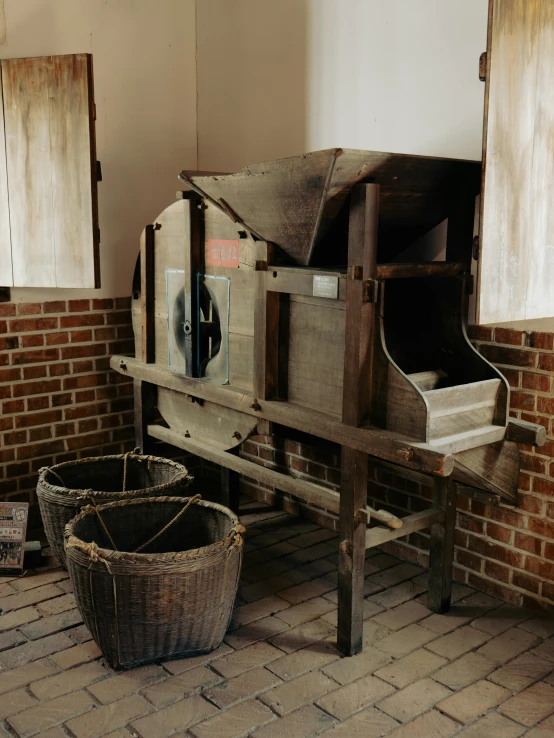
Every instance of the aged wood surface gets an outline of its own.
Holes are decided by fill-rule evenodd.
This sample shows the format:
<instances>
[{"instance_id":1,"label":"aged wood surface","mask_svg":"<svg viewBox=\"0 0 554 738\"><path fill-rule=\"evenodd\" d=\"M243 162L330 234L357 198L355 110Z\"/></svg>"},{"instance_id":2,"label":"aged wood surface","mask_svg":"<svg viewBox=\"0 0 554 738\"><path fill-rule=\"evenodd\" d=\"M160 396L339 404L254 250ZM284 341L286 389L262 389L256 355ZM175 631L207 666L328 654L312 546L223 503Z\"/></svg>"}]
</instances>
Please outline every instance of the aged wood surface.
<instances>
[{"instance_id":1,"label":"aged wood surface","mask_svg":"<svg viewBox=\"0 0 554 738\"><path fill-rule=\"evenodd\" d=\"M554 316L554 209L552 205L552 192L554 188L554 142L551 135L554 125L554 4L549 0L491 0L486 96L484 193L482 199L480 250L477 296L477 321L484 324Z\"/></svg>"},{"instance_id":2,"label":"aged wood surface","mask_svg":"<svg viewBox=\"0 0 554 738\"><path fill-rule=\"evenodd\" d=\"M506 440L475 448L456 454L453 474L453 478L459 481L476 487L485 489L491 493L500 495L504 501L513 503L517 501L517 496L519 473L519 449L515 442Z\"/></svg>"},{"instance_id":3,"label":"aged wood surface","mask_svg":"<svg viewBox=\"0 0 554 738\"><path fill-rule=\"evenodd\" d=\"M155 246L154 225L147 225L141 236L140 249L141 275L141 327L142 337L141 342L143 363L153 363L155 359L155 336L157 332L155 328Z\"/></svg>"},{"instance_id":4,"label":"aged wood surface","mask_svg":"<svg viewBox=\"0 0 554 738\"><path fill-rule=\"evenodd\" d=\"M236 411L225 406L205 401L198 402L185 394L160 387L158 391L158 401L157 406L160 413L172 430L188 435L192 440L207 442L216 447L227 450L240 444L256 431L257 418Z\"/></svg>"},{"instance_id":5,"label":"aged wood surface","mask_svg":"<svg viewBox=\"0 0 554 738\"><path fill-rule=\"evenodd\" d=\"M544 426L519 419L509 417L508 422L506 440L524 444L539 447L543 446L546 442L547 438L546 430Z\"/></svg>"},{"instance_id":6,"label":"aged wood surface","mask_svg":"<svg viewBox=\"0 0 554 738\"><path fill-rule=\"evenodd\" d=\"M2 68L0 64L0 286L13 286L10 221L9 216L8 187L6 164L6 149L4 123L4 112L2 86L1 82L2 78Z\"/></svg>"},{"instance_id":7,"label":"aged wood surface","mask_svg":"<svg viewBox=\"0 0 554 738\"><path fill-rule=\"evenodd\" d=\"M344 337L342 421L346 425L356 427L369 418L374 320L374 305L364 301L363 280L374 279L376 269L380 187L375 184L354 186L350 195L348 246L348 271ZM367 504L368 460L366 454L343 445L341 451L341 485L340 498L338 591L339 597L337 645L346 656L353 656L361 651L363 632L363 598L365 541L365 527L356 512Z\"/></svg>"},{"instance_id":8,"label":"aged wood surface","mask_svg":"<svg viewBox=\"0 0 554 738\"><path fill-rule=\"evenodd\" d=\"M393 462L406 467L444 476L450 475L453 468L453 456L419 442L415 443L394 433L371 427L356 428L349 426L322 413L296 406L291 403L280 401L260 401L254 409L254 398L235 389L187 377L156 365L147 365L135 359L115 354L110 361L111 367L120 373L223 405L241 412L294 428L343 445L348 445L367 454ZM406 456L405 449L411 449L413 453Z\"/></svg>"},{"instance_id":9,"label":"aged wood surface","mask_svg":"<svg viewBox=\"0 0 554 738\"><path fill-rule=\"evenodd\" d=\"M430 569L428 586L427 605L432 612L441 613L448 611L450 607L452 584L452 573L454 553L454 540L456 517L456 490L455 483L449 479L439 479L435 478L433 482L434 488L434 507L444 511L444 518L432 524L429 554Z\"/></svg>"},{"instance_id":10,"label":"aged wood surface","mask_svg":"<svg viewBox=\"0 0 554 738\"><path fill-rule=\"evenodd\" d=\"M57 287L99 287L96 179L92 91L92 62L89 54L2 60L9 200L12 204L10 215L14 286Z\"/></svg>"},{"instance_id":11,"label":"aged wood surface","mask_svg":"<svg viewBox=\"0 0 554 738\"><path fill-rule=\"evenodd\" d=\"M366 548L369 548L381 545L387 541L397 539L428 527L435 523L440 522L444 520L444 510L437 508L431 508L402 518L402 527L393 530L380 526L368 529L366 532Z\"/></svg>"},{"instance_id":12,"label":"aged wood surface","mask_svg":"<svg viewBox=\"0 0 554 738\"><path fill-rule=\"evenodd\" d=\"M408 263L378 264L376 270L376 279L398 279L453 276L457 276L465 271L465 265L459 262L431 262L427 263Z\"/></svg>"},{"instance_id":13,"label":"aged wood surface","mask_svg":"<svg viewBox=\"0 0 554 738\"><path fill-rule=\"evenodd\" d=\"M325 246L330 254L338 248L338 244L323 244L352 187L359 182L371 180L382 186L383 200L380 211L379 242L385 256L381 261L390 259L446 218L461 183L465 182L477 194L479 187L479 163L346 149L329 149L289 158L250 166L236 174L225 176L192 176L191 182L201 193L206 193L213 202L229 206L234 214L262 238L278 245L297 263L305 265L317 261L319 250ZM326 263L342 263L340 257Z\"/></svg>"}]
</instances>

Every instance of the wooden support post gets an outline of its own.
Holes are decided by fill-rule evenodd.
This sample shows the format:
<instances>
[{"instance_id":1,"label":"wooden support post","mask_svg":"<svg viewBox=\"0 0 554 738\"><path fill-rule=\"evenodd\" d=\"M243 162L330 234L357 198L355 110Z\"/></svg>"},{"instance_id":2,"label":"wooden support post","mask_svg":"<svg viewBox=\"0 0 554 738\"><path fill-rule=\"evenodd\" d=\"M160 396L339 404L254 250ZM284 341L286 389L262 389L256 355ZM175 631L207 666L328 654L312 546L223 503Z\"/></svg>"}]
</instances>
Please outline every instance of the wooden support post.
<instances>
[{"instance_id":1,"label":"wooden support post","mask_svg":"<svg viewBox=\"0 0 554 738\"><path fill-rule=\"evenodd\" d=\"M139 448L141 453L151 453L153 442L149 436L147 430L148 425L151 421L152 412L156 404L157 386L142 380L134 379L134 413L135 435L135 446Z\"/></svg>"},{"instance_id":2,"label":"wooden support post","mask_svg":"<svg viewBox=\"0 0 554 738\"><path fill-rule=\"evenodd\" d=\"M456 516L456 484L450 478L434 477L434 506L444 510L444 520L433 524L431 528L430 555L430 568L428 590L428 608L437 613L443 613L449 610L451 599L453 558L454 552L454 540Z\"/></svg>"},{"instance_id":3,"label":"wooden support post","mask_svg":"<svg viewBox=\"0 0 554 738\"><path fill-rule=\"evenodd\" d=\"M346 315L342 422L356 427L369 418L370 399L371 358L373 342L374 304L364 301L363 281L375 278L376 264L378 211L379 207L379 186L374 184L357 185L351 192L348 249L348 275L346 291ZM338 624L337 641L339 649L348 657L361 652L363 636L363 593L366 523L355 513L367 505L368 458L366 453L342 446L341 455L341 478L339 567L338 590Z\"/></svg>"},{"instance_id":4,"label":"wooden support post","mask_svg":"<svg viewBox=\"0 0 554 738\"><path fill-rule=\"evenodd\" d=\"M467 184L459 190L454 206L450 213L448 218L446 244L446 261L463 263L466 269L470 272L472 256L476 193L478 189L478 183L472 183L471 187Z\"/></svg>"},{"instance_id":5,"label":"wooden support post","mask_svg":"<svg viewBox=\"0 0 554 738\"><path fill-rule=\"evenodd\" d=\"M142 234L140 244L141 282L141 312L142 334L142 362L152 364L155 360L155 339L154 335L155 317L155 291L154 286L155 274L154 241L155 225L147 225Z\"/></svg>"},{"instance_id":6,"label":"wooden support post","mask_svg":"<svg viewBox=\"0 0 554 738\"><path fill-rule=\"evenodd\" d=\"M184 329L185 371L187 376L198 377L197 365L197 343L199 339L197 328L198 297L196 280L198 272L203 272L202 246L203 242L203 231L202 204L192 199L188 201L190 220L190 232L189 239L185 240L184 247L185 264L184 275Z\"/></svg>"},{"instance_id":7,"label":"wooden support post","mask_svg":"<svg viewBox=\"0 0 554 738\"><path fill-rule=\"evenodd\" d=\"M221 504L231 509L234 513L238 514L239 510L240 486L240 473L221 465ZM227 452L238 457L238 447Z\"/></svg>"}]
</instances>

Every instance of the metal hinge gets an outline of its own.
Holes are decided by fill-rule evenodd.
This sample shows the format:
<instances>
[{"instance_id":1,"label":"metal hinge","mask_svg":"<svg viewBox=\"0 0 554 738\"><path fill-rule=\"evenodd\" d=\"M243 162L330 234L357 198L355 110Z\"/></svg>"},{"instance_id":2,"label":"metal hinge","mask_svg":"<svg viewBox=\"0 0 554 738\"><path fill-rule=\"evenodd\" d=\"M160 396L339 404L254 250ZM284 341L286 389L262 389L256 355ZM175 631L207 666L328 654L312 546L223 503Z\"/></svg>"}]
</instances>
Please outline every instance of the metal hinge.
<instances>
[{"instance_id":1,"label":"metal hinge","mask_svg":"<svg viewBox=\"0 0 554 738\"><path fill-rule=\"evenodd\" d=\"M475 236L473 239L472 254L473 259L477 261L479 259L480 251L480 240L479 236Z\"/></svg>"},{"instance_id":2,"label":"metal hinge","mask_svg":"<svg viewBox=\"0 0 554 738\"><path fill-rule=\"evenodd\" d=\"M486 81L487 69L487 52L483 52L480 56L479 61L479 77L480 81Z\"/></svg>"},{"instance_id":3,"label":"metal hinge","mask_svg":"<svg viewBox=\"0 0 554 738\"><path fill-rule=\"evenodd\" d=\"M378 300L378 295L379 281L370 279L363 282L363 296L362 301L366 303L376 303Z\"/></svg>"}]
</instances>

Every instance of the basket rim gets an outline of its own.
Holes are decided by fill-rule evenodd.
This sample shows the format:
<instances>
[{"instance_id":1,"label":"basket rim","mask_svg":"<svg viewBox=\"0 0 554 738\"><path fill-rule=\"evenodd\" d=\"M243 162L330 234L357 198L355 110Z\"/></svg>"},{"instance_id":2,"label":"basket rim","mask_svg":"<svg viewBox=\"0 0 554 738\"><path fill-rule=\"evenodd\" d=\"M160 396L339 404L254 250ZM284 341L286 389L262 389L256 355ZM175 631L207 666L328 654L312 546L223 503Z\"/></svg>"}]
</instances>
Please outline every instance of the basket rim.
<instances>
[{"instance_id":1,"label":"basket rim","mask_svg":"<svg viewBox=\"0 0 554 738\"><path fill-rule=\"evenodd\" d=\"M159 496L115 501L96 506L87 505L65 526L64 537L64 549L66 553L69 548L75 548L89 557L93 561L97 560L109 563L120 563L139 564L143 563L162 564L169 564L200 556L214 551L219 548L228 548L237 545L237 536L242 544L244 530L237 515L227 507L211 501L201 499L195 500L193 504L214 509L223 514L231 520L233 526L226 537L220 540L198 548L181 551L148 554L117 551L101 547L94 543L87 544L77 537L73 531L75 523L88 516L96 515L96 510L100 512L107 510L128 505L153 504L172 502L187 503L192 497L166 496Z\"/></svg>"},{"instance_id":2,"label":"basket rim","mask_svg":"<svg viewBox=\"0 0 554 738\"><path fill-rule=\"evenodd\" d=\"M118 454L93 457L86 457L81 459L66 461L39 469L39 475L37 485L42 485L46 491L56 494L73 497L85 496L88 498L106 496L110 497L135 495L161 489L179 480L192 482L194 478L184 465L170 459L152 455L137 454L130 452L126 454ZM114 491L96 490L89 488L69 488L54 484L46 480L47 473L52 470L57 471L69 467L106 460L124 460L125 457L136 459L142 462L162 463L175 468L177 473L170 481L147 488Z\"/></svg>"}]
</instances>

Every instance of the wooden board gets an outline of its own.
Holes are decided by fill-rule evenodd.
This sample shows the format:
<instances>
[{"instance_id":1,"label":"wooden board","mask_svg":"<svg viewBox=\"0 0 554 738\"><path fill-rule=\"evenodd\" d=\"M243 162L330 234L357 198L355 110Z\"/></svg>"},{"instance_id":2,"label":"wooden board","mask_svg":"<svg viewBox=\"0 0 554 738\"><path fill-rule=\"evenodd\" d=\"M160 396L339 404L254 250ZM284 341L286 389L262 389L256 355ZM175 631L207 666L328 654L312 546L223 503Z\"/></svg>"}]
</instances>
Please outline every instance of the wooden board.
<instances>
[{"instance_id":1,"label":"wooden board","mask_svg":"<svg viewBox=\"0 0 554 738\"><path fill-rule=\"evenodd\" d=\"M14 286L86 288L99 286L96 168L93 119L92 56L85 54L23 59L2 60L6 146Z\"/></svg>"},{"instance_id":2,"label":"wooden board","mask_svg":"<svg viewBox=\"0 0 554 738\"><path fill-rule=\"evenodd\" d=\"M186 435L194 442L207 443L220 449L227 450L236 446L248 438L256 429L257 419L226 407L205 401L200 403L192 401L185 395L179 392L169 390L159 387L158 392L157 408L172 430Z\"/></svg>"},{"instance_id":3,"label":"wooden board","mask_svg":"<svg viewBox=\"0 0 554 738\"><path fill-rule=\"evenodd\" d=\"M9 217L8 189L6 163L6 155L4 129L3 98L1 80L2 71L0 65L0 286L13 286L10 224Z\"/></svg>"},{"instance_id":4,"label":"wooden board","mask_svg":"<svg viewBox=\"0 0 554 738\"><path fill-rule=\"evenodd\" d=\"M504 501L516 503L519 474L519 450L516 443L509 441L502 441L497 443L468 450L454 455L455 463L452 478L461 482L484 489L494 494L499 494Z\"/></svg>"},{"instance_id":5,"label":"wooden board","mask_svg":"<svg viewBox=\"0 0 554 738\"><path fill-rule=\"evenodd\" d=\"M326 304L322 304L323 300L315 298L316 304L311 304L312 298L301 298L290 296L290 320L288 334L288 398L291 402L321 411L340 418L342 414L342 398L345 333L345 302L338 300L328 300Z\"/></svg>"},{"instance_id":6,"label":"wooden board","mask_svg":"<svg viewBox=\"0 0 554 738\"><path fill-rule=\"evenodd\" d=\"M550 0L490 0L486 96L484 156L484 194L482 198L481 226L477 297L477 323L486 324L554 316L554 209L551 204L554 187L554 141L552 137L554 126L554 3Z\"/></svg>"},{"instance_id":7,"label":"wooden board","mask_svg":"<svg viewBox=\"0 0 554 738\"><path fill-rule=\"evenodd\" d=\"M230 208L240 222L251 228L258 236L281 247L294 263L306 265L312 263L345 263L346 253L338 253L338 243L324 244L352 187L362 181L377 182L381 187L379 235L380 261L389 260L446 218L461 187L469 187L476 196L479 189L479 164L474 162L346 149L329 149L247 167L237 174L222 176L191 176L191 183L215 202ZM327 251L327 260L318 258L322 249Z\"/></svg>"}]
</instances>

